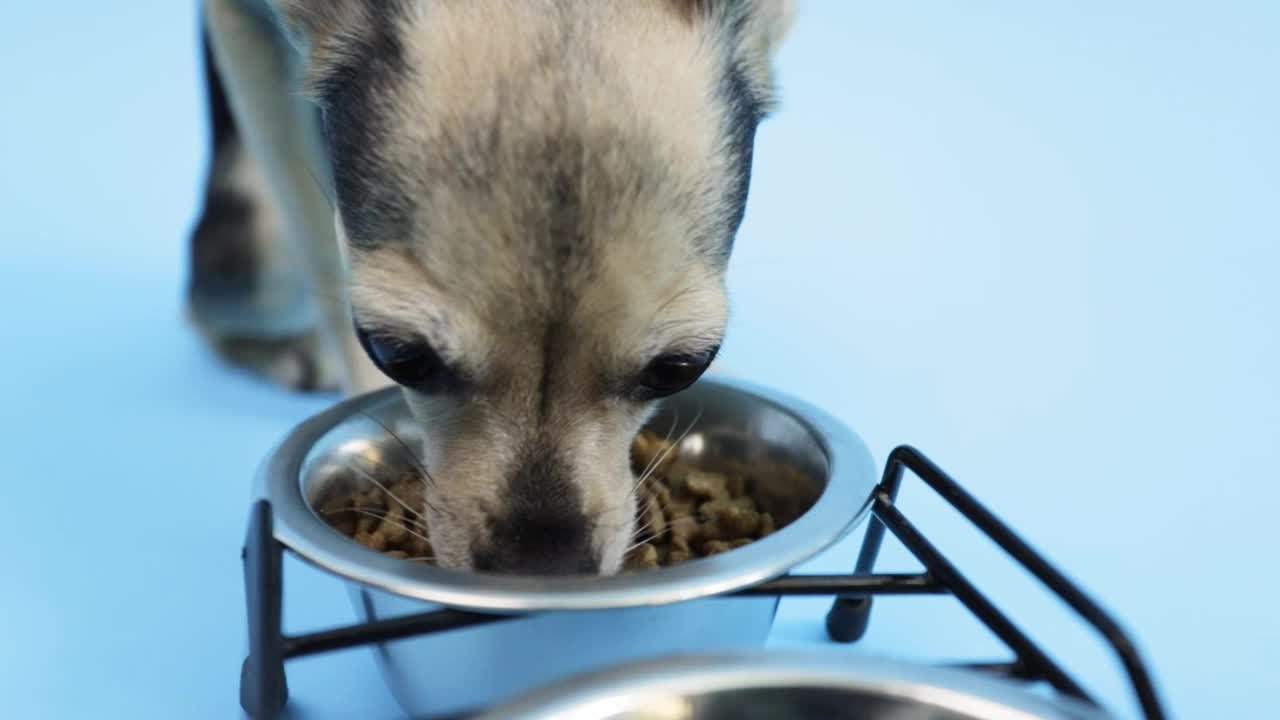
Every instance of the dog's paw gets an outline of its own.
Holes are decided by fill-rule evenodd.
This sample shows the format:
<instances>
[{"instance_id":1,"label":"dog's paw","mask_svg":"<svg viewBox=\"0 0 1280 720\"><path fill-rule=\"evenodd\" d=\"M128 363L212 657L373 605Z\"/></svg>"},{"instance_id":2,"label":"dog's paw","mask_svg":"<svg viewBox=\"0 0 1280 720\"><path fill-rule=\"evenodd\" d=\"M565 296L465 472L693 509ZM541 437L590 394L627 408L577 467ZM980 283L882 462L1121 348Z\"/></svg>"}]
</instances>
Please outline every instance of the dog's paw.
<instances>
[{"instance_id":1,"label":"dog's paw","mask_svg":"<svg viewBox=\"0 0 1280 720\"><path fill-rule=\"evenodd\" d=\"M311 332L316 322L309 291L283 237L283 220L266 192L261 172L237 142L226 142L216 150L200 215L190 234L186 294L189 315L201 328L219 335L261 338L297 337Z\"/></svg>"},{"instance_id":2,"label":"dog's paw","mask_svg":"<svg viewBox=\"0 0 1280 720\"><path fill-rule=\"evenodd\" d=\"M283 338L256 338L219 335L203 332L205 339L222 360L230 365L292 390L307 392L327 392L340 390L343 379L341 359L315 333Z\"/></svg>"}]
</instances>

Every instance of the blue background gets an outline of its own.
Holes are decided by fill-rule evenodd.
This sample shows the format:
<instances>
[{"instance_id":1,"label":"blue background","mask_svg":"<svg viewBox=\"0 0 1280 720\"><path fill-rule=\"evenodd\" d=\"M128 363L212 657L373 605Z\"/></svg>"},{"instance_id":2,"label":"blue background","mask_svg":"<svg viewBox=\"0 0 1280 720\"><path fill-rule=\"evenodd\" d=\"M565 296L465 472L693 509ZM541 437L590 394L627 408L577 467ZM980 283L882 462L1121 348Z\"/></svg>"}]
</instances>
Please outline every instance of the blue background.
<instances>
[{"instance_id":1,"label":"blue background","mask_svg":"<svg viewBox=\"0 0 1280 720\"><path fill-rule=\"evenodd\" d=\"M1279 717L1280 623L1276 618L1280 440L1280 284L1280 4L1269 2L808 2L781 59L785 107L760 133L753 193L731 275L736 317L726 359L736 372L820 403L859 430L881 461L897 442L925 449L1117 614L1137 635L1176 717ZM250 477L260 457L289 427L331 399L286 395L219 367L182 323L180 300L185 245L206 156L192 4L165 0L111 3L6 3L0 27L0 374L7 551L0 595L0 684L8 718L235 717L244 623L239 559ZM927 494L913 487L902 498L912 514L1053 653L1124 712L1132 709L1114 664L1089 632ZM900 599L880 602L868 641L852 650L931 660L997 654L997 644L950 600ZM369 653L360 651L294 662L289 669L298 712L307 718L395 717ZM352 614L338 582L290 563L285 621L295 631L345 622ZM777 645L820 643L823 600L786 602L774 636ZM845 569L852 547L816 560L815 569ZM902 552L890 549L884 568L911 568Z\"/></svg>"}]
</instances>

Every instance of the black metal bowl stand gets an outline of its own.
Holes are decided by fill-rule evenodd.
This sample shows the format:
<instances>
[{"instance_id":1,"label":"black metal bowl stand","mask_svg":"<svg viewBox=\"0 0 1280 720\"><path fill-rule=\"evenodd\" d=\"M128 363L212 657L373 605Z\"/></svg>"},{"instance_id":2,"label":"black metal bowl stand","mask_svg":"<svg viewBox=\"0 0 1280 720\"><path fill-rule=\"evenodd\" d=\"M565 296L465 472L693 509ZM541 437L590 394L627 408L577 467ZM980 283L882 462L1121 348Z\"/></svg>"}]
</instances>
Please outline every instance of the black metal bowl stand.
<instances>
[{"instance_id":1,"label":"black metal bowl stand","mask_svg":"<svg viewBox=\"0 0 1280 720\"><path fill-rule=\"evenodd\" d=\"M788 575L732 594L743 596L836 596L825 621L831 639L847 644L859 640L867 630L874 595L952 595L1007 646L1013 658L1004 661L968 663L964 666L1032 683L1046 683L1058 692L1097 706L1097 701L973 585L904 514L895 501L905 473L908 469L1069 606L1101 635L1121 661L1145 719L1164 720L1165 714L1148 669L1132 641L1116 621L935 464L913 447L900 446L890 454L881 481L874 490L870 523L852 575ZM283 546L273 537L271 506L264 499L253 504L243 556L248 617L249 653L241 668L241 705L253 720L277 719L288 701L285 662L293 658L511 619L512 616L441 610L299 635L285 635L281 629ZM875 573L874 567L887 527L922 564L925 572L910 574Z\"/></svg>"}]
</instances>

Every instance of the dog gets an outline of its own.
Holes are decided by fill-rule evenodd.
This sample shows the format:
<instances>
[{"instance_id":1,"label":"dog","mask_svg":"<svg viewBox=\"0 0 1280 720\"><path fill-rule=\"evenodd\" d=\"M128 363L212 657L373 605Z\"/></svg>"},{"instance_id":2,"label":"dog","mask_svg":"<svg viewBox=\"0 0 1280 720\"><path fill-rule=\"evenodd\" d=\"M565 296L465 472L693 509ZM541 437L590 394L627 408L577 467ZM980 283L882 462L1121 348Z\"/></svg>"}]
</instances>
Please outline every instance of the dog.
<instances>
[{"instance_id":1,"label":"dog","mask_svg":"<svg viewBox=\"0 0 1280 720\"><path fill-rule=\"evenodd\" d=\"M452 569L537 575L610 574L619 570L636 528L635 478L629 461L631 441L661 399L691 386L715 359L728 323L725 271L748 197L756 128L775 106L774 56L791 23L793 0L203 0L202 23L213 148L203 208L192 234L187 306L194 325L221 358L289 387L358 393L397 384L425 436L420 457L431 476L423 512L438 565Z\"/></svg>"}]
</instances>

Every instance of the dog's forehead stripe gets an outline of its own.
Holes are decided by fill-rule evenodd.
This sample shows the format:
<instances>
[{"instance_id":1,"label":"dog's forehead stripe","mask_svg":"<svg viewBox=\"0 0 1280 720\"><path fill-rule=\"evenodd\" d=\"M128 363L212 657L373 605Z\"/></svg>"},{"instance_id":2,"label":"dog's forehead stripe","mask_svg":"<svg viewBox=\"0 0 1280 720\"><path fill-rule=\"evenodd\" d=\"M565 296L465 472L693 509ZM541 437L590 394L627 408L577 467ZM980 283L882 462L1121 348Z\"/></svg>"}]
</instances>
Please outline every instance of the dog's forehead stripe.
<instances>
[{"instance_id":1,"label":"dog's forehead stripe","mask_svg":"<svg viewBox=\"0 0 1280 720\"><path fill-rule=\"evenodd\" d=\"M326 109L326 130L333 157L335 181L351 244L359 246L428 241L453 229L435 226L431 195L443 185L455 185L454 191L489 196L495 206L525 199L536 183L582 183L589 174L597 187L616 177L615 188L596 187L596 204L606 209L615 195L636 191L638 182L681 189L687 196L666 199L669 211L700 207L716 216L686 240L715 256L726 257L742 215L748 187L752 143L760 105L742 67L725 50L684 50L721 58L708 61L699 82L705 82L705 99L670 110L708 114L702 121L690 116L685 125L656 121L667 129L656 131L643 95L656 89L640 77L656 74L619 36L596 37L614 31L575 15L609 17L617 8L544 14L499 57L474 58L461 65L457 47L446 53L434 45L456 43L476 28L440 29L443 23L475 23L486 11L470 16L460 6L432 6L427 13L409 13L410 3L393 2L367 14L371 23L354 34L353 45L317 84ZM700 132L719 136L705 148L711 154L644 157L674 141L687 143ZM696 186L669 173L676 169L707 174ZM450 75L483 74L484 83L468 85ZM615 123L632 138L601 132L602 124ZM538 168L560 167L563 175L538 177ZM501 12L529 12L512 5Z\"/></svg>"},{"instance_id":2,"label":"dog's forehead stripe","mask_svg":"<svg viewBox=\"0 0 1280 720\"><path fill-rule=\"evenodd\" d=\"M322 123L337 198L351 245L363 247L409 238L413 199L405 194L392 159L385 156L397 86L410 80L413 74L402 35L409 12L409 2L381 2L377 10L365 14L366 26L349 31L352 46L343 53L340 61L327 66L314 87L322 112Z\"/></svg>"}]
</instances>

